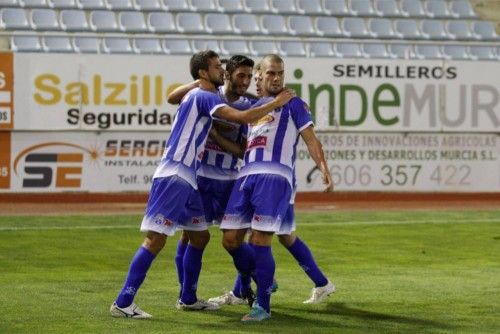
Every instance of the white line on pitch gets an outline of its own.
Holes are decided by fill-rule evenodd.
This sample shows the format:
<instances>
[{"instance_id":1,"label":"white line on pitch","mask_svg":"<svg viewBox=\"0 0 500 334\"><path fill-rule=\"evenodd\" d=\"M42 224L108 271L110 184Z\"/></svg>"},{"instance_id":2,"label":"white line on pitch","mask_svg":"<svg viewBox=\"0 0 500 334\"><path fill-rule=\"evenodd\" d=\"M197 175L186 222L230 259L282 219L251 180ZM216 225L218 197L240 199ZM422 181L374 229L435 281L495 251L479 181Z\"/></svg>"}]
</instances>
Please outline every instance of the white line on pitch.
<instances>
[{"instance_id":1,"label":"white line on pitch","mask_svg":"<svg viewBox=\"0 0 500 334\"><path fill-rule=\"evenodd\" d=\"M385 220L383 221L373 221L351 222L298 222L298 227L305 226L328 226L332 227L337 226L357 226L390 225L400 225L423 224L456 224L479 223L500 223L500 219L482 219L478 220L463 220L459 221L453 220L418 220L396 221ZM78 226L41 226L37 227L33 226L19 227L0 227L0 232L5 231L29 231L58 230L97 230L120 229L139 229L139 224L136 225L100 225Z\"/></svg>"}]
</instances>

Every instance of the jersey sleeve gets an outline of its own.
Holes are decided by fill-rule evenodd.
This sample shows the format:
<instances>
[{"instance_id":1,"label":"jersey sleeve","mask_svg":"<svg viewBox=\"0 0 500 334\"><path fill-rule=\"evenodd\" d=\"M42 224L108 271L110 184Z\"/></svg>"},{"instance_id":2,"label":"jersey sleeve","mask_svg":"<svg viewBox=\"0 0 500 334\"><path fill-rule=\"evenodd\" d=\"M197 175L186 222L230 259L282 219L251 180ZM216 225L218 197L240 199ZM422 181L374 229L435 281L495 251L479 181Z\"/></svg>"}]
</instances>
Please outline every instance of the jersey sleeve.
<instances>
[{"instance_id":1,"label":"jersey sleeve","mask_svg":"<svg viewBox=\"0 0 500 334\"><path fill-rule=\"evenodd\" d=\"M213 114L220 108L228 104L224 103L218 95L208 92L204 92L199 94L197 98L197 104L198 112L205 116L213 118Z\"/></svg>"},{"instance_id":2,"label":"jersey sleeve","mask_svg":"<svg viewBox=\"0 0 500 334\"><path fill-rule=\"evenodd\" d=\"M292 99L289 103L290 103L290 113L293 120L297 128L300 132L310 126L314 126L312 119L310 111L308 105L301 99L296 97Z\"/></svg>"}]
</instances>

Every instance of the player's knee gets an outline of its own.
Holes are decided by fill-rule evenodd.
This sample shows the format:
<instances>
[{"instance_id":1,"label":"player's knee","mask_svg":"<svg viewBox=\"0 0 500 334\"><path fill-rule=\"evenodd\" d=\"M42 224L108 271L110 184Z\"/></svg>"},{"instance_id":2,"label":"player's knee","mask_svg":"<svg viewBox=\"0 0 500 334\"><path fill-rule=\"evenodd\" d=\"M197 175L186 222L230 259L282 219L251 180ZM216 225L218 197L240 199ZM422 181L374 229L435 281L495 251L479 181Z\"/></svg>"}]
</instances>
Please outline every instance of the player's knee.
<instances>
[{"instance_id":1,"label":"player's knee","mask_svg":"<svg viewBox=\"0 0 500 334\"><path fill-rule=\"evenodd\" d=\"M182 233L180 237L180 242L184 244L187 244L189 241L189 237L187 233L185 232L187 231L182 231Z\"/></svg>"},{"instance_id":2,"label":"player's knee","mask_svg":"<svg viewBox=\"0 0 500 334\"><path fill-rule=\"evenodd\" d=\"M292 246L295 241L296 237L293 235L278 235L279 242L284 246L288 248Z\"/></svg>"},{"instance_id":3,"label":"player's knee","mask_svg":"<svg viewBox=\"0 0 500 334\"><path fill-rule=\"evenodd\" d=\"M204 249L209 242L210 240L210 234L207 229L206 231L202 231L194 233L190 233L189 238L189 243L194 247L200 249Z\"/></svg>"},{"instance_id":4,"label":"player's knee","mask_svg":"<svg viewBox=\"0 0 500 334\"><path fill-rule=\"evenodd\" d=\"M162 250L166 243L166 235L150 231L151 232L148 232L145 239L143 243L143 246L151 252L156 255L157 254Z\"/></svg>"},{"instance_id":5,"label":"player's knee","mask_svg":"<svg viewBox=\"0 0 500 334\"><path fill-rule=\"evenodd\" d=\"M238 238L234 238L228 235L229 236L224 235L222 242L223 246L227 251L231 251L236 249L240 246L240 242L236 239Z\"/></svg>"}]
</instances>

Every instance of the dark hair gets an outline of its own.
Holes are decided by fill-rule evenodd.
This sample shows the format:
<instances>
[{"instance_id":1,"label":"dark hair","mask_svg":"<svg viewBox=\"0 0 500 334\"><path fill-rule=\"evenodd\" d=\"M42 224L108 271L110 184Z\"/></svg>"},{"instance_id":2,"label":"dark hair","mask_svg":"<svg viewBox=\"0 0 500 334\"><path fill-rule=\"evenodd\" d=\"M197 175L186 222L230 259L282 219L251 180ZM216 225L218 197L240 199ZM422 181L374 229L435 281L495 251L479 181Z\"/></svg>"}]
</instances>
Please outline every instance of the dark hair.
<instances>
[{"instance_id":1,"label":"dark hair","mask_svg":"<svg viewBox=\"0 0 500 334\"><path fill-rule=\"evenodd\" d=\"M254 61L251 59L243 55L235 55L233 56L227 60L226 66L225 68L229 75L230 75L238 68L242 66L254 67Z\"/></svg>"},{"instance_id":2,"label":"dark hair","mask_svg":"<svg viewBox=\"0 0 500 334\"><path fill-rule=\"evenodd\" d=\"M211 50L205 50L196 53L191 57L190 64L190 72L194 80L196 80L200 78L199 74L199 70L208 70L209 64L209 60L213 58L218 58L219 56L215 51Z\"/></svg>"}]
</instances>

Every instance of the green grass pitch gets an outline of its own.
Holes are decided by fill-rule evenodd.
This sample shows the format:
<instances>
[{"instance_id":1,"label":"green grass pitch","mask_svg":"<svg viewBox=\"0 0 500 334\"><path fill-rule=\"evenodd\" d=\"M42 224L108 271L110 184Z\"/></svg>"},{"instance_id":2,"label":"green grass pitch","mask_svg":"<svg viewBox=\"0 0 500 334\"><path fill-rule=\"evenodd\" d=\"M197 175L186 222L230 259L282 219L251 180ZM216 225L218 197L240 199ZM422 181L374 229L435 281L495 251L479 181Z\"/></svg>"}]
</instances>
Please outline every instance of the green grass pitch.
<instances>
[{"instance_id":1,"label":"green grass pitch","mask_svg":"<svg viewBox=\"0 0 500 334\"><path fill-rule=\"evenodd\" d=\"M241 324L240 319L249 309L245 306L223 306L220 311L206 313L178 311L174 308L178 291L174 260L176 239L168 239L166 247L154 263L136 299L139 306L155 316L152 320L115 319L110 316L108 310L124 280L130 260L143 238L138 229L140 216L0 217L0 333L345 333L500 333L500 210L494 211L469 211L359 212L301 213L297 215L298 225L297 233L311 248L319 265L337 286L338 291L323 304L309 306L301 303L309 296L312 284L287 251L275 240L273 248L277 266L276 275L280 288L272 297L272 320L255 324ZM205 253L198 294L200 298L209 298L231 288L235 274L230 258L220 246L221 232L213 227L211 241Z\"/></svg>"}]
</instances>

